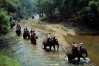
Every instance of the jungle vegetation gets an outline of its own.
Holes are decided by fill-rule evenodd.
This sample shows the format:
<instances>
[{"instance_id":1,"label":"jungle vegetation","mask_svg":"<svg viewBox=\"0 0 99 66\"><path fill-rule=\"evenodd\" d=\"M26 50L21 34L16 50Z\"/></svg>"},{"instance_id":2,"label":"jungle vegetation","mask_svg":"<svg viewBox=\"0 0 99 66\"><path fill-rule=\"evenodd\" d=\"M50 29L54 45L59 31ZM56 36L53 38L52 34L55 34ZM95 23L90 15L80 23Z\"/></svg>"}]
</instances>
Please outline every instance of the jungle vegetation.
<instances>
[{"instance_id":1,"label":"jungle vegetation","mask_svg":"<svg viewBox=\"0 0 99 66\"><path fill-rule=\"evenodd\" d=\"M26 18L24 17L31 15L31 13L35 13L36 12L35 9L36 11L35 4L35 0L0 0L0 34L4 34L8 32L8 29L10 21L10 17L22 18Z\"/></svg>"},{"instance_id":2,"label":"jungle vegetation","mask_svg":"<svg viewBox=\"0 0 99 66\"><path fill-rule=\"evenodd\" d=\"M45 15L47 19L56 19L58 21L68 20L69 21L78 21L87 26L90 26L92 28L99 29L98 24L99 26L99 0L0 0L0 34L3 34L8 32L9 21L9 17L12 16L16 16L18 18L25 18L27 16L31 15L31 13L37 13L41 15L41 16Z\"/></svg>"}]
</instances>

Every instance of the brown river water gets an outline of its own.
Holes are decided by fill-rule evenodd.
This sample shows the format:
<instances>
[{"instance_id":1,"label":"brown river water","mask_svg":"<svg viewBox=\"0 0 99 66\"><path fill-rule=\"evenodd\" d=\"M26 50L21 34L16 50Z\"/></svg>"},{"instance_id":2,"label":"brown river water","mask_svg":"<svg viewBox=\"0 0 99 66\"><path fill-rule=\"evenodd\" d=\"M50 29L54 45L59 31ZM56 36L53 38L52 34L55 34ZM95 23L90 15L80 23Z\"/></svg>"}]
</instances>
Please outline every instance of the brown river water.
<instances>
[{"instance_id":1,"label":"brown river water","mask_svg":"<svg viewBox=\"0 0 99 66\"><path fill-rule=\"evenodd\" d=\"M22 66L95 66L90 63L86 63L82 65L83 64L76 65L69 63L68 62L65 58L66 55L64 50L63 50L60 46L59 51L56 51L52 49L52 51L48 52L50 51L45 51L42 47L42 42L45 36L44 34L40 32L36 32L38 37L37 42L37 44L35 45L31 44L30 40L26 40L22 38L24 37L22 35L20 36L16 36L15 29L16 28L10 30L10 32L6 35L4 36L8 39L2 40L1 39L0 44L5 44L5 45L4 47L0 49L0 54L2 54L8 56L13 59L18 61ZM24 27L25 26L22 26L22 31ZM29 23L31 20L28 20Z\"/></svg>"}]
</instances>

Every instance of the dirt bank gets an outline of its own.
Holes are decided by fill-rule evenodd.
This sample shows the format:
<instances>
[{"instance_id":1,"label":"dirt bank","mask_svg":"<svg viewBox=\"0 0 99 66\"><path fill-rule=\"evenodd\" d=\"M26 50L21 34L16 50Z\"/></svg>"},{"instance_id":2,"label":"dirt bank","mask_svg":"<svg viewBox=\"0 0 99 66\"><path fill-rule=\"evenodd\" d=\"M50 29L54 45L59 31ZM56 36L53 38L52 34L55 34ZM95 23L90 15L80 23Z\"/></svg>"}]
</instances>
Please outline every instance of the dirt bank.
<instances>
[{"instance_id":1,"label":"dirt bank","mask_svg":"<svg viewBox=\"0 0 99 66\"><path fill-rule=\"evenodd\" d=\"M99 51L98 47L99 49L99 44L98 46L99 40L99 36L92 36L98 32L93 30L88 30L88 29L79 25L73 25L73 23L69 24L71 23L57 23L59 24L56 23L52 24L54 23L50 23L42 22L40 23L46 25L46 28L49 28L55 32L52 32L52 34L54 34L57 38L60 43L61 46L65 47L65 48L70 50L71 48L70 47L72 43L73 42L77 42L78 43L83 42L85 47L86 47L88 51L89 57L93 63L94 62L97 66L99 65L98 61L99 61L98 55L99 57L98 49ZM83 30L80 29L83 28Z\"/></svg>"}]
</instances>

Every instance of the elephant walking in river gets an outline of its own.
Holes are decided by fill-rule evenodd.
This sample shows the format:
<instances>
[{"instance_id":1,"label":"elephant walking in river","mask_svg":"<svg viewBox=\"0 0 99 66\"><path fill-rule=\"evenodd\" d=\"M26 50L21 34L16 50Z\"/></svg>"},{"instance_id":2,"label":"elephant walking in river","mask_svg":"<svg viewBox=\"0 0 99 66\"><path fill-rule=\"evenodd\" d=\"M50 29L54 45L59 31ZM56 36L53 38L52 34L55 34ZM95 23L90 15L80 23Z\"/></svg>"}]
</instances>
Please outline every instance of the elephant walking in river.
<instances>
[{"instance_id":1,"label":"elephant walking in river","mask_svg":"<svg viewBox=\"0 0 99 66\"><path fill-rule=\"evenodd\" d=\"M59 45L58 40L54 37L52 38L48 38L43 41L43 44L44 48L42 49L46 49L47 46L49 46L49 50L51 50L52 46L53 47L55 51L55 47L57 44L57 52L59 48Z\"/></svg>"},{"instance_id":2,"label":"elephant walking in river","mask_svg":"<svg viewBox=\"0 0 99 66\"><path fill-rule=\"evenodd\" d=\"M31 43L35 43L36 45L36 40L38 37L34 34L36 33L33 33L30 38L31 42Z\"/></svg>"},{"instance_id":3,"label":"elephant walking in river","mask_svg":"<svg viewBox=\"0 0 99 66\"><path fill-rule=\"evenodd\" d=\"M27 39L30 39L30 34L28 29L26 28L27 29L24 28L23 38L25 39L29 38Z\"/></svg>"},{"instance_id":4,"label":"elephant walking in river","mask_svg":"<svg viewBox=\"0 0 99 66\"><path fill-rule=\"evenodd\" d=\"M10 25L11 29L15 26L15 22L11 22Z\"/></svg>"},{"instance_id":5,"label":"elephant walking in river","mask_svg":"<svg viewBox=\"0 0 99 66\"><path fill-rule=\"evenodd\" d=\"M80 62L80 58L82 58L86 60L85 58L89 56L88 55L86 48L85 50L84 48L82 52L81 52L77 50L74 55L73 51L72 53L68 53L66 54L68 58L68 61L71 62L77 57L78 58L78 62ZM83 56L84 53L86 56L86 57Z\"/></svg>"},{"instance_id":6,"label":"elephant walking in river","mask_svg":"<svg viewBox=\"0 0 99 66\"><path fill-rule=\"evenodd\" d=\"M19 25L17 25L16 29L16 33L19 37L21 34L21 26Z\"/></svg>"}]
</instances>

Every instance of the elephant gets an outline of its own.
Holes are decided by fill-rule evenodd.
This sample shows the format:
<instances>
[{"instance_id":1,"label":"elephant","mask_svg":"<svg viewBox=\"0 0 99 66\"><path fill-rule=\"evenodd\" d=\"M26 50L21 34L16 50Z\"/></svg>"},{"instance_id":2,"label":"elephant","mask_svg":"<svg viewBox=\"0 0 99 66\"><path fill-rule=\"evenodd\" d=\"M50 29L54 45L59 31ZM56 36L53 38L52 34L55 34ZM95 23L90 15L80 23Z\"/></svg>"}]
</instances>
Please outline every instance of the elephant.
<instances>
[{"instance_id":1,"label":"elephant","mask_svg":"<svg viewBox=\"0 0 99 66\"><path fill-rule=\"evenodd\" d=\"M31 42L32 43L36 44L36 39L38 39L38 38L34 33L33 36L32 34L30 38Z\"/></svg>"},{"instance_id":2,"label":"elephant","mask_svg":"<svg viewBox=\"0 0 99 66\"><path fill-rule=\"evenodd\" d=\"M16 33L19 37L21 34L21 29L19 28L16 29Z\"/></svg>"},{"instance_id":3,"label":"elephant","mask_svg":"<svg viewBox=\"0 0 99 66\"><path fill-rule=\"evenodd\" d=\"M28 38L29 40L30 36L29 30L24 30L23 37L24 39Z\"/></svg>"},{"instance_id":4,"label":"elephant","mask_svg":"<svg viewBox=\"0 0 99 66\"><path fill-rule=\"evenodd\" d=\"M59 48L59 44L57 38L56 40L54 36L53 38L50 39L50 38L45 39L43 42L43 44L44 48L42 49L46 49L47 46L49 46L49 50L51 50L52 46L53 47L55 51L55 45L57 45L57 52Z\"/></svg>"},{"instance_id":5,"label":"elephant","mask_svg":"<svg viewBox=\"0 0 99 66\"><path fill-rule=\"evenodd\" d=\"M28 20L28 18L25 19Z\"/></svg>"},{"instance_id":6,"label":"elephant","mask_svg":"<svg viewBox=\"0 0 99 66\"><path fill-rule=\"evenodd\" d=\"M79 59L77 60L79 64L80 58L84 58L86 60L84 56L83 55L83 54L87 55L85 56L88 57L87 50L85 49L84 48L83 52L80 52L79 50L75 52L75 55L72 51L72 53L68 53L66 54L68 58L68 61L71 62L77 57Z\"/></svg>"},{"instance_id":7,"label":"elephant","mask_svg":"<svg viewBox=\"0 0 99 66\"><path fill-rule=\"evenodd\" d=\"M12 22L13 18L11 16L10 18L10 22Z\"/></svg>"},{"instance_id":8,"label":"elephant","mask_svg":"<svg viewBox=\"0 0 99 66\"><path fill-rule=\"evenodd\" d=\"M20 22L20 18L17 18L17 21Z\"/></svg>"},{"instance_id":9,"label":"elephant","mask_svg":"<svg viewBox=\"0 0 99 66\"><path fill-rule=\"evenodd\" d=\"M10 24L11 29L16 25L14 24L16 23L12 22Z\"/></svg>"},{"instance_id":10,"label":"elephant","mask_svg":"<svg viewBox=\"0 0 99 66\"><path fill-rule=\"evenodd\" d=\"M32 19L34 19L34 16L32 16Z\"/></svg>"},{"instance_id":11,"label":"elephant","mask_svg":"<svg viewBox=\"0 0 99 66\"><path fill-rule=\"evenodd\" d=\"M39 14L39 17L41 17L41 14Z\"/></svg>"}]
</instances>

